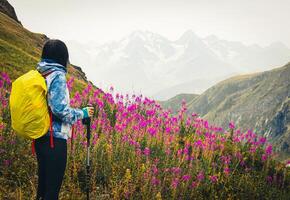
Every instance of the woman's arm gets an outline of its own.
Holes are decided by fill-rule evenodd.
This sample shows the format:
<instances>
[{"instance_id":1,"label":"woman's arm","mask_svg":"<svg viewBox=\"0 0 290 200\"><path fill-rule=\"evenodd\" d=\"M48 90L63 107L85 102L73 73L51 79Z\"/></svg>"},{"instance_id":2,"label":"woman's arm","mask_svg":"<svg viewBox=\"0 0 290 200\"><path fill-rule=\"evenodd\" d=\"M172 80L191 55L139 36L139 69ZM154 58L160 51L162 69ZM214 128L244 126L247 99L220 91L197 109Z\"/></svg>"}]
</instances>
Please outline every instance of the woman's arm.
<instances>
[{"instance_id":1,"label":"woman's arm","mask_svg":"<svg viewBox=\"0 0 290 200\"><path fill-rule=\"evenodd\" d=\"M67 89L66 78L64 74L62 73L58 73L50 85L48 93L48 104L53 114L61 120L66 123L73 124L79 119L85 118L84 117L84 112L80 109L71 108L69 104L69 99Z\"/></svg>"}]
</instances>

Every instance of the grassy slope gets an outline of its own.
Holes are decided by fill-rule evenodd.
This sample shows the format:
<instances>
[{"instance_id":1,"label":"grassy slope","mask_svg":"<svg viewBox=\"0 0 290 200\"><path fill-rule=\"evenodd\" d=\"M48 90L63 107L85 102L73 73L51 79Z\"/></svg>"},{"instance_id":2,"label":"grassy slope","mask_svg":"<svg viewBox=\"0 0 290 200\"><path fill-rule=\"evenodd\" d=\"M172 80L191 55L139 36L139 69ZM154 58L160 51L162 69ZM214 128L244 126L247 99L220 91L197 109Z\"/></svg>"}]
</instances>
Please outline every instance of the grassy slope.
<instances>
[{"instance_id":1,"label":"grassy slope","mask_svg":"<svg viewBox=\"0 0 290 200\"><path fill-rule=\"evenodd\" d=\"M8 73L12 80L16 79L18 77L29 70L34 69L36 65L40 58L41 50L44 43L48 38L42 34L33 33L29 31L23 27L18 23L6 15L0 12L0 71L4 71ZM75 83L77 88L80 89L84 88L86 83L86 77L82 71L70 65L69 70L69 76L75 76Z\"/></svg>"},{"instance_id":2,"label":"grassy slope","mask_svg":"<svg viewBox=\"0 0 290 200\"><path fill-rule=\"evenodd\" d=\"M196 94L179 94L165 101L158 101L159 104L164 108L168 109L172 109L173 113L177 113L180 108L182 103L183 98L184 99L186 103L194 99L199 96Z\"/></svg>"},{"instance_id":3,"label":"grassy slope","mask_svg":"<svg viewBox=\"0 0 290 200\"><path fill-rule=\"evenodd\" d=\"M279 124L272 123L273 119L277 114L290 95L290 63L283 67L261 73L247 75L234 77L221 82L207 90L197 98L193 99L189 104L189 111L193 111L199 113L211 122L226 127L231 119L236 122L238 126L240 126L246 129L255 127L258 132L263 133L267 131L273 131L274 126L284 127L283 131L276 129L276 133L272 133L275 139L278 143L280 150L283 144L290 145L289 136L290 132L289 128L289 120L285 114L283 122ZM284 112L289 112L289 107L284 108ZM289 148L282 150L289 153Z\"/></svg>"}]
</instances>

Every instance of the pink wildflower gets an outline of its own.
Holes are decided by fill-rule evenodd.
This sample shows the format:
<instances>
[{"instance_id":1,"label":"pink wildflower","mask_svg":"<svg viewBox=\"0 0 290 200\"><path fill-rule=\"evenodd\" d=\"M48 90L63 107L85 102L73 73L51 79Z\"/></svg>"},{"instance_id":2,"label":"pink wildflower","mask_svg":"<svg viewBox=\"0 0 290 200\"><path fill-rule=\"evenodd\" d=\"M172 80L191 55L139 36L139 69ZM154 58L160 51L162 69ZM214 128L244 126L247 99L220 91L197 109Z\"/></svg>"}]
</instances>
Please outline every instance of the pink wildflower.
<instances>
[{"instance_id":1,"label":"pink wildflower","mask_svg":"<svg viewBox=\"0 0 290 200\"><path fill-rule=\"evenodd\" d=\"M189 175L183 175L182 178L183 181L189 181L191 178L191 176Z\"/></svg>"},{"instance_id":2,"label":"pink wildflower","mask_svg":"<svg viewBox=\"0 0 290 200\"><path fill-rule=\"evenodd\" d=\"M197 176L197 180L201 181L204 180L205 176L204 177L204 172L202 171L200 171Z\"/></svg>"},{"instance_id":3,"label":"pink wildflower","mask_svg":"<svg viewBox=\"0 0 290 200\"><path fill-rule=\"evenodd\" d=\"M271 155L272 153L272 145L268 145L265 150L266 155Z\"/></svg>"},{"instance_id":4,"label":"pink wildflower","mask_svg":"<svg viewBox=\"0 0 290 200\"><path fill-rule=\"evenodd\" d=\"M172 188L176 189L179 183L179 179L178 178L174 178L171 184Z\"/></svg>"},{"instance_id":5,"label":"pink wildflower","mask_svg":"<svg viewBox=\"0 0 290 200\"><path fill-rule=\"evenodd\" d=\"M151 182L152 185L155 186L159 185L160 184L160 180L154 176L153 175Z\"/></svg>"},{"instance_id":6,"label":"pink wildflower","mask_svg":"<svg viewBox=\"0 0 290 200\"><path fill-rule=\"evenodd\" d=\"M191 185L191 187L192 189L197 187L198 183L195 181L193 181Z\"/></svg>"},{"instance_id":7,"label":"pink wildflower","mask_svg":"<svg viewBox=\"0 0 290 200\"><path fill-rule=\"evenodd\" d=\"M146 147L143 152L145 154L143 155L149 156L150 154L150 149L147 147Z\"/></svg>"},{"instance_id":8,"label":"pink wildflower","mask_svg":"<svg viewBox=\"0 0 290 200\"><path fill-rule=\"evenodd\" d=\"M230 122L229 125L230 130L231 129L235 129L235 125L234 122Z\"/></svg>"},{"instance_id":9,"label":"pink wildflower","mask_svg":"<svg viewBox=\"0 0 290 200\"><path fill-rule=\"evenodd\" d=\"M210 179L212 183L216 183L218 180L217 176L216 176L212 175L214 176L209 176Z\"/></svg>"}]
</instances>

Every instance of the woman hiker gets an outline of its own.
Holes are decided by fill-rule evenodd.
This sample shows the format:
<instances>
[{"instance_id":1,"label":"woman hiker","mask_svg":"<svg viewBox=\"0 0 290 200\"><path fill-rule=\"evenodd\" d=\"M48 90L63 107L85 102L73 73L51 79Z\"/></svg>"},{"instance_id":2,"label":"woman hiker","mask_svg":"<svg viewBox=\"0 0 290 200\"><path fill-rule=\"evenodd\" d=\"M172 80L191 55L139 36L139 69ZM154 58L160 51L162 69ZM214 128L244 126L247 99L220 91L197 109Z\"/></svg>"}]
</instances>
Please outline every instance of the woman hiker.
<instances>
[{"instance_id":1,"label":"woman hiker","mask_svg":"<svg viewBox=\"0 0 290 200\"><path fill-rule=\"evenodd\" d=\"M69 59L69 54L66 45L61 40L48 40L43 47L41 59L37 66L37 70L45 77L48 91L47 94L47 100L50 112L51 120L52 126L51 124L52 131L49 130L47 134L35 140L35 148L38 166L38 179L37 200L41 199L50 200L57 200L62 183L66 167L67 157L67 139L71 137L71 126L78 120L92 116L94 109L91 107L86 107L82 109L77 109L70 107L69 92L66 83L66 76ZM53 137L50 137L51 131Z\"/></svg>"}]
</instances>

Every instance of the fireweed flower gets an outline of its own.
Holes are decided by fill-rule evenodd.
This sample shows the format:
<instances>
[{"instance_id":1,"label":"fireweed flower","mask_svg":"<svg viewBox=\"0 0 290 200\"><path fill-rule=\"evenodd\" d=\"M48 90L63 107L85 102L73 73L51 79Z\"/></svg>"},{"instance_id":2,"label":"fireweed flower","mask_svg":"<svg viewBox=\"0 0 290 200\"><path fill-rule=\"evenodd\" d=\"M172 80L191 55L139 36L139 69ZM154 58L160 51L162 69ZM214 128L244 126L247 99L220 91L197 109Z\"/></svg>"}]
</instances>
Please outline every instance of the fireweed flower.
<instances>
[{"instance_id":1,"label":"fireweed flower","mask_svg":"<svg viewBox=\"0 0 290 200\"><path fill-rule=\"evenodd\" d=\"M229 167L225 167L224 170L225 175L227 175L227 177L230 173L231 172Z\"/></svg>"},{"instance_id":2,"label":"fireweed flower","mask_svg":"<svg viewBox=\"0 0 290 200\"><path fill-rule=\"evenodd\" d=\"M160 180L154 176L153 176L151 180L151 184L154 186L156 186L160 184Z\"/></svg>"},{"instance_id":3,"label":"fireweed flower","mask_svg":"<svg viewBox=\"0 0 290 200\"><path fill-rule=\"evenodd\" d=\"M16 144L16 141L14 140L10 140L9 144L10 143L12 145Z\"/></svg>"},{"instance_id":4,"label":"fireweed flower","mask_svg":"<svg viewBox=\"0 0 290 200\"><path fill-rule=\"evenodd\" d=\"M231 156L229 155L227 156L221 156L221 159L225 165L226 165L230 164L231 160Z\"/></svg>"},{"instance_id":5,"label":"fireweed flower","mask_svg":"<svg viewBox=\"0 0 290 200\"><path fill-rule=\"evenodd\" d=\"M165 132L169 134L171 131L171 127L166 127L165 130Z\"/></svg>"},{"instance_id":6,"label":"fireweed flower","mask_svg":"<svg viewBox=\"0 0 290 200\"><path fill-rule=\"evenodd\" d=\"M152 173L156 175L157 173L158 175L158 169L155 164L154 166L153 164L152 169Z\"/></svg>"},{"instance_id":7,"label":"fireweed flower","mask_svg":"<svg viewBox=\"0 0 290 200\"><path fill-rule=\"evenodd\" d=\"M191 178L191 176L189 175L183 175L182 178L183 181L186 182L190 180Z\"/></svg>"},{"instance_id":8,"label":"fireweed flower","mask_svg":"<svg viewBox=\"0 0 290 200\"><path fill-rule=\"evenodd\" d=\"M180 167L172 167L171 169L172 173L176 174L176 175L181 173L182 171Z\"/></svg>"},{"instance_id":9,"label":"fireweed flower","mask_svg":"<svg viewBox=\"0 0 290 200\"><path fill-rule=\"evenodd\" d=\"M145 121L141 121L139 124L140 128L143 128L147 126L147 122Z\"/></svg>"},{"instance_id":10,"label":"fireweed flower","mask_svg":"<svg viewBox=\"0 0 290 200\"><path fill-rule=\"evenodd\" d=\"M145 156L149 156L150 154L150 150L147 146L143 151L143 152Z\"/></svg>"},{"instance_id":11,"label":"fireweed flower","mask_svg":"<svg viewBox=\"0 0 290 200\"><path fill-rule=\"evenodd\" d=\"M97 106L98 104L98 107L102 109L104 106L104 105L103 101L97 98L96 101L95 99Z\"/></svg>"},{"instance_id":12,"label":"fireweed flower","mask_svg":"<svg viewBox=\"0 0 290 200\"><path fill-rule=\"evenodd\" d=\"M217 176L216 176L212 175L214 176L209 176L210 179L212 183L216 183L218 180Z\"/></svg>"},{"instance_id":13,"label":"fireweed flower","mask_svg":"<svg viewBox=\"0 0 290 200\"><path fill-rule=\"evenodd\" d=\"M241 141L240 137L236 136L233 138L233 142L236 143L240 143Z\"/></svg>"},{"instance_id":14,"label":"fireweed flower","mask_svg":"<svg viewBox=\"0 0 290 200\"><path fill-rule=\"evenodd\" d=\"M5 153L5 150L4 149L0 149L0 154Z\"/></svg>"},{"instance_id":15,"label":"fireweed flower","mask_svg":"<svg viewBox=\"0 0 290 200\"><path fill-rule=\"evenodd\" d=\"M235 125L234 122L230 122L229 125L230 130L231 129L235 129Z\"/></svg>"},{"instance_id":16,"label":"fireweed flower","mask_svg":"<svg viewBox=\"0 0 290 200\"><path fill-rule=\"evenodd\" d=\"M0 80L0 88L2 88L4 84L4 82L1 78Z\"/></svg>"},{"instance_id":17,"label":"fireweed flower","mask_svg":"<svg viewBox=\"0 0 290 200\"><path fill-rule=\"evenodd\" d=\"M204 177L204 172L202 171L200 171L197 176L197 180L200 181L204 180L205 176Z\"/></svg>"},{"instance_id":18,"label":"fireweed flower","mask_svg":"<svg viewBox=\"0 0 290 200\"><path fill-rule=\"evenodd\" d=\"M191 115L193 118L197 117L199 115L193 112Z\"/></svg>"},{"instance_id":19,"label":"fireweed flower","mask_svg":"<svg viewBox=\"0 0 290 200\"><path fill-rule=\"evenodd\" d=\"M10 161L12 160L4 160L3 163L5 167L6 167L10 166L12 162Z\"/></svg>"},{"instance_id":20,"label":"fireweed flower","mask_svg":"<svg viewBox=\"0 0 290 200\"><path fill-rule=\"evenodd\" d=\"M290 166L290 161L289 159L286 163L286 168L289 168Z\"/></svg>"},{"instance_id":21,"label":"fireweed flower","mask_svg":"<svg viewBox=\"0 0 290 200\"><path fill-rule=\"evenodd\" d=\"M256 146L251 146L249 150L250 153L254 154L256 152L257 148Z\"/></svg>"},{"instance_id":22,"label":"fireweed flower","mask_svg":"<svg viewBox=\"0 0 290 200\"><path fill-rule=\"evenodd\" d=\"M110 90L109 88L110 92L112 92L114 91L114 87L112 86L110 86Z\"/></svg>"},{"instance_id":23,"label":"fireweed flower","mask_svg":"<svg viewBox=\"0 0 290 200\"><path fill-rule=\"evenodd\" d=\"M265 150L266 155L268 155L268 156L272 154L272 145L268 145Z\"/></svg>"},{"instance_id":24,"label":"fireweed flower","mask_svg":"<svg viewBox=\"0 0 290 200\"><path fill-rule=\"evenodd\" d=\"M263 154L261 158L263 160L261 161L266 161L268 157L266 154Z\"/></svg>"},{"instance_id":25,"label":"fireweed flower","mask_svg":"<svg viewBox=\"0 0 290 200\"><path fill-rule=\"evenodd\" d=\"M81 96L78 91L77 93L76 91L74 98L75 102L79 103L80 105L82 101L82 100Z\"/></svg>"},{"instance_id":26,"label":"fireweed flower","mask_svg":"<svg viewBox=\"0 0 290 200\"><path fill-rule=\"evenodd\" d=\"M236 151L235 156L238 160L242 160L243 156L242 156L241 152L237 152Z\"/></svg>"},{"instance_id":27,"label":"fireweed flower","mask_svg":"<svg viewBox=\"0 0 290 200\"><path fill-rule=\"evenodd\" d=\"M202 140L197 140L194 144L196 148L202 148L203 144Z\"/></svg>"},{"instance_id":28,"label":"fireweed flower","mask_svg":"<svg viewBox=\"0 0 290 200\"><path fill-rule=\"evenodd\" d=\"M191 188L193 189L197 187L198 185L199 184L195 181L194 180L191 184Z\"/></svg>"},{"instance_id":29,"label":"fireweed flower","mask_svg":"<svg viewBox=\"0 0 290 200\"><path fill-rule=\"evenodd\" d=\"M266 181L268 182L266 183L272 184L273 180L273 177L271 176L267 176Z\"/></svg>"},{"instance_id":30,"label":"fireweed flower","mask_svg":"<svg viewBox=\"0 0 290 200\"><path fill-rule=\"evenodd\" d=\"M208 121L204 121L204 126L207 130L209 127Z\"/></svg>"},{"instance_id":31,"label":"fireweed flower","mask_svg":"<svg viewBox=\"0 0 290 200\"><path fill-rule=\"evenodd\" d=\"M171 151L170 148L167 148L165 151L165 152L167 156L170 155Z\"/></svg>"},{"instance_id":32,"label":"fireweed flower","mask_svg":"<svg viewBox=\"0 0 290 200\"><path fill-rule=\"evenodd\" d=\"M186 158L187 162L188 161L194 160L194 156L191 156L187 155Z\"/></svg>"},{"instance_id":33,"label":"fireweed flower","mask_svg":"<svg viewBox=\"0 0 290 200\"><path fill-rule=\"evenodd\" d=\"M71 77L67 82L67 86L70 91L72 90L74 81L74 77Z\"/></svg>"},{"instance_id":34,"label":"fireweed flower","mask_svg":"<svg viewBox=\"0 0 290 200\"><path fill-rule=\"evenodd\" d=\"M148 131L151 136L155 136L157 132L157 130L155 128L151 127L147 129L149 130Z\"/></svg>"},{"instance_id":35,"label":"fireweed flower","mask_svg":"<svg viewBox=\"0 0 290 200\"><path fill-rule=\"evenodd\" d=\"M4 81L8 83L9 85L10 81L10 78L8 74L4 72L2 72L1 75Z\"/></svg>"},{"instance_id":36,"label":"fireweed flower","mask_svg":"<svg viewBox=\"0 0 290 200\"><path fill-rule=\"evenodd\" d=\"M155 114L155 110L147 110L146 113L148 116L154 116Z\"/></svg>"},{"instance_id":37,"label":"fireweed flower","mask_svg":"<svg viewBox=\"0 0 290 200\"><path fill-rule=\"evenodd\" d=\"M181 156L183 151L182 149L178 149L177 152L177 156Z\"/></svg>"},{"instance_id":38,"label":"fireweed flower","mask_svg":"<svg viewBox=\"0 0 290 200\"><path fill-rule=\"evenodd\" d=\"M259 139L259 143L260 145L264 145L266 142L267 141L265 137L260 137Z\"/></svg>"},{"instance_id":39,"label":"fireweed flower","mask_svg":"<svg viewBox=\"0 0 290 200\"><path fill-rule=\"evenodd\" d=\"M99 95L100 91L101 90L98 89L94 90L93 95L94 99L95 98Z\"/></svg>"},{"instance_id":40,"label":"fireweed flower","mask_svg":"<svg viewBox=\"0 0 290 200\"><path fill-rule=\"evenodd\" d=\"M198 129L197 131L196 129L196 134L200 136L201 134L202 136L202 131Z\"/></svg>"},{"instance_id":41,"label":"fireweed flower","mask_svg":"<svg viewBox=\"0 0 290 200\"><path fill-rule=\"evenodd\" d=\"M174 178L171 183L171 187L175 189L176 189L179 183L179 179L178 178Z\"/></svg>"}]
</instances>

